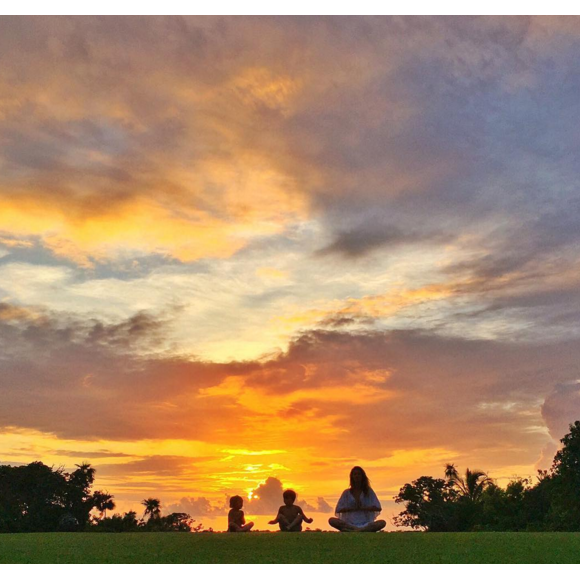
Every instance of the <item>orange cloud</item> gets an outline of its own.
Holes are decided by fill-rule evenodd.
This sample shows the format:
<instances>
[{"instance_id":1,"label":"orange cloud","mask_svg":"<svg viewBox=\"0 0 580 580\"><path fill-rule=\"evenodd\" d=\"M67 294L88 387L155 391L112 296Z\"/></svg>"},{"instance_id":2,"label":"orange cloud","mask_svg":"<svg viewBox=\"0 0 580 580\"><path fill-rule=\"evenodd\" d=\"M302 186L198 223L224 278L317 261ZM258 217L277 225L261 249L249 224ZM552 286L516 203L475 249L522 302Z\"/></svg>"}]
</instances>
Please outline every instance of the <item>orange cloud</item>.
<instances>
[{"instance_id":1,"label":"orange cloud","mask_svg":"<svg viewBox=\"0 0 580 580\"><path fill-rule=\"evenodd\" d=\"M91 267L95 261L104 261L132 255L164 254L185 262L206 258L228 258L254 238L281 233L287 225L306 216L307 206L301 193L291 190L273 170L250 162L246 155L241 155L237 166L221 162L207 162L190 174L168 175L167 179L182 180L179 197L164 200L164 196L143 195L129 190L125 199L108 207L106 197L102 198L98 190L90 193L89 201L81 199L52 198L33 192L17 196L0 197L0 230L15 236L38 236L46 247L57 255L71 260L83 267ZM208 189L223 192L217 195L202 193ZM88 213L88 203L95 210Z\"/></svg>"},{"instance_id":2,"label":"orange cloud","mask_svg":"<svg viewBox=\"0 0 580 580\"><path fill-rule=\"evenodd\" d=\"M0 321L5 322L39 321L40 320L45 319L45 314L37 310L20 306L13 305L5 301L0 301Z\"/></svg>"}]
</instances>

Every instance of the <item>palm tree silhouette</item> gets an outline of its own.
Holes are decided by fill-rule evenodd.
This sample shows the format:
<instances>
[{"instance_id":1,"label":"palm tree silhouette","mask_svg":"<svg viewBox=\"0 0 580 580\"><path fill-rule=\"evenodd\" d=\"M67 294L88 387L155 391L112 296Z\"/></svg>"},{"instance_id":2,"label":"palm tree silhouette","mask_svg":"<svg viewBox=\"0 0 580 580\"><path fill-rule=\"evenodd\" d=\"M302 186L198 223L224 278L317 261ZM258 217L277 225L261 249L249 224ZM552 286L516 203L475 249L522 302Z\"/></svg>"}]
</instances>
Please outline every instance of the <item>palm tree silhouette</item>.
<instances>
[{"instance_id":1,"label":"palm tree silhouette","mask_svg":"<svg viewBox=\"0 0 580 580\"><path fill-rule=\"evenodd\" d=\"M79 474L81 474L88 479L93 478L96 472L96 469L92 467L90 463L86 462L81 463L83 464L75 464L75 465L78 469Z\"/></svg>"},{"instance_id":2,"label":"palm tree silhouette","mask_svg":"<svg viewBox=\"0 0 580 580\"><path fill-rule=\"evenodd\" d=\"M493 480L486 475L483 471L472 471L467 467L464 478L461 477L453 464L447 464L445 468L445 477L457 490L460 496L465 498L473 502L479 501L486 488L493 484Z\"/></svg>"},{"instance_id":3,"label":"palm tree silhouette","mask_svg":"<svg viewBox=\"0 0 580 580\"><path fill-rule=\"evenodd\" d=\"M159 499L153 498L149 498L142 501L141 504L145 506L144 517L149 516L149 520L156 519L160 517L160 505L161 503Z\"/></svg>"},{"instance_id":4,"label":"palm tree silhouette","mask_svg":"<svg viewBox=\"0 0 580 580\"><path fill-rule=\"evenodd\" d=\"M93 494L93 502L95 507L100 513L102 517L106 517L106 509L113 510L116 505L113 499L113 495L106 492L96 491Z\"/></svg>"}]
</instances>

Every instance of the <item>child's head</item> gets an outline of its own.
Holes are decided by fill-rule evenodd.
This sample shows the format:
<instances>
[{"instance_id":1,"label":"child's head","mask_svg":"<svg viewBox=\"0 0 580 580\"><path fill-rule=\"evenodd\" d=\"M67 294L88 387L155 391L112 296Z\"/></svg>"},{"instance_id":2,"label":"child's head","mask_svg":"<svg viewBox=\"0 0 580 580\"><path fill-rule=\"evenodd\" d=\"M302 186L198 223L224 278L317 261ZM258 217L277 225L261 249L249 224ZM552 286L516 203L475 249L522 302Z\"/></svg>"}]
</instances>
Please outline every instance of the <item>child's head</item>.
<instances>
[{"instance_id":1,"label":"child's head","mask_svg":"<svg viewBox=\"0 0 580 580\"><path fill-rule=\"evenodd\" d=\"M291 489L290 489L283 491L283 498L285 505L289 506L293 505L296 499L297 495L295 491Z\"/></svg>"},{"instance_id":2,"label":"child's head","mask_svg":"<svg viewBox=\"0 0 580 580\"><path fill-rule=\"evenodd\" d=\"M241 509L243 506L243 499L240 495L237 495L230 497L229 504L231 509Z\"/></svg>"}]
</instances>

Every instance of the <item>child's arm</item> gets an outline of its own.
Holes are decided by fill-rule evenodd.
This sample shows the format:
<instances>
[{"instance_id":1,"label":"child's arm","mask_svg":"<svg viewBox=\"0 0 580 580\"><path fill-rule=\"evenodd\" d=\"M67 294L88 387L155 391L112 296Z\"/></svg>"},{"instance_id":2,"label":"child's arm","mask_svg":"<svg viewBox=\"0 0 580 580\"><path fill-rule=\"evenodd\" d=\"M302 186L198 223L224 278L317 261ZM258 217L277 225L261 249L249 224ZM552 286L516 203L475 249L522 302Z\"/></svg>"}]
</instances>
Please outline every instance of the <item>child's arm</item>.
<instances>
[{"instance_id":1,"label":"child's arm","mask_svg":"<svg viewBox=\"0 0 580 580\"><path fill-rule=\"evenodd\" d=\"M281 522L287 524L286 518L282 515L280 510L279 510L274 520L269 521L268 523L272 525L278 524Z\"/></svg>"},{"instance_id":2,"label":"child's arm","mask_svg":"<svg viewBox=\"0 0 580 580\"><path fill-rule=\"evenodd\" d=\"M301 507L300 510L300 514L302 518L305 522L310 524L311 523L313 522L313 518L308 518L303 511Z\"/></svg>"}]
</instances>

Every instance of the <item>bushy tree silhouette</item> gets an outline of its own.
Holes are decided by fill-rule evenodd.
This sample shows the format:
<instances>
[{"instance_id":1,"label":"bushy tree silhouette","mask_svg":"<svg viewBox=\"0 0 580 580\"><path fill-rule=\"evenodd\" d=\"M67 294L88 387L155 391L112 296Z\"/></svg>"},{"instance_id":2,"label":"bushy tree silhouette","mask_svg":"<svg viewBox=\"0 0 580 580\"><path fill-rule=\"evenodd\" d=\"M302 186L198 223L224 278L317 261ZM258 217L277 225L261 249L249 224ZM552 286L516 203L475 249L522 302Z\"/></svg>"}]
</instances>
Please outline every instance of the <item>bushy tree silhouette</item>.
<instances>
[{"instance_id":1,"label":"bushy tree silhouette","mask_svg":"<svg viewBox=\"0 0 580 580\"><path fill-rule=\"evenodd\" d=\"M77 469L69 475L66 475L67 482L66 491L66 506L67 510L77 521L81 530L89 523L90 513L94 506L93 498L90 493L90 489L94 481L95 475L95 470L89 463L83 463L80 465L76 465Z\"/></svg>"},{"instance_id":2,"label":"bushy tree silhouette","mask_svg":"<svg viewBox=\"0 0 580 580\"><path fill-rule=\"evenodd\" d=\"M95 499L90 490L96 471L88 464L79 465L75 471L69 474L61 467L55 469L40 462L34 462L25 466L0 466L0 531L14 532L51 531L74 531L84 529L89 523L91 510L95 507Z\"/></svg>"},{"instance_id":3,"label":"bushy tree silhouette","mask_svg":"<svg viewBox=\"0 0 580 580\"><path fill-rule=\"evenodd\" d=\"M395 498L396 503L405 503L405 510L393 519L396 526L403 526L430 531L452 531L453 527L454 509L453 501L456 494L450 482L428 476L423 476L409 484L405 484Z\"/></svg>"},{"instance_id":4,"label":"bushy tree silhouette","mask_svg":"<svg viewBox=\"0 0 580 580\"><path fill-rule=\"evenodd\" d=\"M106 512L115 508L114 496L105 491L91 491L95 476L95 469L88 463L77 465L77 469L69 474L61 467L54 469L38 461L25 466L0 466L0 532L33 532L90 530L112 532L147 531L176 531L180 532L201 531L203 527L200 523L196 526L188 513L172 513L166 516L161 517L161 501L156 498L146 498L142 503L145 508L144 517L148 518L146 522L138 520L136 512L132 511L106 518ZM101 513L99 518L91 518L90 513L94 508Z\"/></svg>"},{"instance_id":5,"label":"bushy tree silhouette","mask_svg":"<svg viewBox=\"0 0 580 580\"><path fill-rule=\"evenodd\" d=\"M505 489L500 488L482 471L468 469L462 477L452 463L445 466L445 479L422 477L402 487L394 501L405 504L405 510L394 518L395 525L411 527L430 531L521 530L580 531L580 420L570 425L570 431L561 441L563 447L556 453L551 470L539 471L535 485L528 479L520 478L510 482Z\"/></svg>"}]
</instances>

